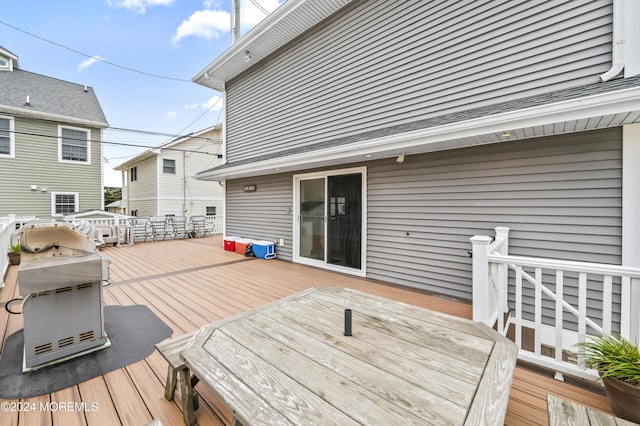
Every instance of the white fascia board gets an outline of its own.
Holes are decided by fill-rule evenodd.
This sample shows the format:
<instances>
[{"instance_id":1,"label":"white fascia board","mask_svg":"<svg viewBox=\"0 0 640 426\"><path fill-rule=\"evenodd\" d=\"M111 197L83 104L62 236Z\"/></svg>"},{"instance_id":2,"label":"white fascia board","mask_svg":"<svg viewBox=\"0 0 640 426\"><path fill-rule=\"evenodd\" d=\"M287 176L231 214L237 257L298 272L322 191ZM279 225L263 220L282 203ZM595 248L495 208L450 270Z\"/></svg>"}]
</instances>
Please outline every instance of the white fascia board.
<instances>
[{"instance_id":1,"label":"white fascia board","mask_svg":"<svg viewBox=\"0 0 640 426\"><path fill-rule=\"evenodd\" d=\"M456 140L524 128L640 110L640 86L618 91L554 103L457 122L363 141L276 158L228 167L220 170L205 171L198 174L197 180L222 180L283 172L289 170L295 170L326 166L338 162L342 164L347 159L362 161L394 156L411 149L416 152L429 152L429 145L444 143L438 150L460 148L460 144L453 144ZM447 140L452 142L450 146L446 145Z\"/></svg>"}]
</instances>

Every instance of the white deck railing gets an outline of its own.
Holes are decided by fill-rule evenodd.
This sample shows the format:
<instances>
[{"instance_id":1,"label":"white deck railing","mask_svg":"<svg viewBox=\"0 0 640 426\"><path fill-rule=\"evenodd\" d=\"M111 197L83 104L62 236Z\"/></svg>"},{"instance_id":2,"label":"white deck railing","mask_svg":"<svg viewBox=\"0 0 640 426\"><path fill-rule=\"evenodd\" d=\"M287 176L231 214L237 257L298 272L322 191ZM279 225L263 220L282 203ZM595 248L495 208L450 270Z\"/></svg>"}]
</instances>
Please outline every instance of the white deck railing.
<instances>
[{"instance_id":1,"label":"white deck railing","mask_svg":"<svg viewBox=\"0 0 640 426\"><path fill-rule=\"evenodd\" d=\"M10 215L12 216L0 218L0 289L5 286L4 280L9 266L9 260L7 254L12 243L12 237L16 229L15 222L16 224L16 219L15 215Z\"/></svg>"},{"instance_id":2,"label":"white deck railing","mask_svg":"<svg viewBox=\"0 0 640 426\"><path fill-rule=\"evenodd\" d=\"M557 371L556 377L562 379L562 373L591 379L598 378L594 370L585 370L582 363L582 356L575 345L593 335L618 333L637 344L640 336L640 269L622 266L526 257L508 255L508 228L498 227L495 238L484 236L475 236L470 239L473 245L473 320L484 322L504 335L510 334L520 349L518 358ZM587 290L602 298L601 307L587 305ZM532 350L530 341L527 349L523 349L523 329L533 333ZM619 329L614 329L614 319L619 317ZM510 306L507 299L510 291L514 296ZM542 317L543 307L547 309L546 320ZM614 303L619 294L620 304ZM510 278L509 270L513 271Z\"/></svg>"}]
</instances>

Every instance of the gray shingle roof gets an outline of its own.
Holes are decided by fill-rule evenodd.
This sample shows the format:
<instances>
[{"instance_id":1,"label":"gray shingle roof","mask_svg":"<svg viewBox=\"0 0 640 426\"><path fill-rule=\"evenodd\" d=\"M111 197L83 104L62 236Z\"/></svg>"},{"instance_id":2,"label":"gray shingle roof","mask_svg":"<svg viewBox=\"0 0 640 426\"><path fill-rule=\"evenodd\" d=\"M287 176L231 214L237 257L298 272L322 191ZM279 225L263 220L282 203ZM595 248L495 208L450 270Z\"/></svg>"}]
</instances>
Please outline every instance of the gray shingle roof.
<instances>
[{"instance_id":1,"label":"gray shingle roof","mask_svg":"<svg viewBox=\"0 0 640 426\"><path fill-rule=\"evenodd\" d=\"M0 71L0 110L17 114L21 112L29 116L51 116L58 120L73 123L83 122L101 127L108 127L108 123L93 88L87 87L85 92L85 86L14 68L14 71ZM31 105L25 105L28 96Z\"/></svg>"}]
</instances>

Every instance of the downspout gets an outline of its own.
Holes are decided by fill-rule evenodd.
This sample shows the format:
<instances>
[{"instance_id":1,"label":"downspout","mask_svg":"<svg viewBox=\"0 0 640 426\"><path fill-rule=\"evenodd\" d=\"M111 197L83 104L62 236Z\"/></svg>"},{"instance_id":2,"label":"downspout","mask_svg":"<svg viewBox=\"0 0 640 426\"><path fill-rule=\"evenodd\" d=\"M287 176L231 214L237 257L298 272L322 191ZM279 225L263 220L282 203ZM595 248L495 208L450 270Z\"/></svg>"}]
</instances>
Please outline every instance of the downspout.
<instances>
[{"instance_id":1,"label":"downspout","mask_svg":"<svg viewBox=\"0 0 640 426\"><path fill-rule=\"evenodd\" d=\"M604 82L608 81L619 75L623 70L625 66L624 61L624 47L625 41L624 37L625 33L624 22L624 4L626 0L613 0L613 18L612 41L612 68L600 76L600 80Z\"/></svg>"}]
</instances>

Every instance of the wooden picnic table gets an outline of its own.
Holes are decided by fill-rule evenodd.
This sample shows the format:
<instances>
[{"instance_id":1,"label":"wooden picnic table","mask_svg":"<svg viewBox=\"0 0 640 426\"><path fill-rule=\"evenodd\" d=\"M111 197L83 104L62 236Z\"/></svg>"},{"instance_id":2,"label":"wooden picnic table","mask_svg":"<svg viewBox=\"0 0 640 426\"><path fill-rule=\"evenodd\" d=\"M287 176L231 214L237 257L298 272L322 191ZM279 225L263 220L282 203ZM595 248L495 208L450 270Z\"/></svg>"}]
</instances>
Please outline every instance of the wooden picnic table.
<instances>
[{"instance_id":1,"label":"wooden picnic table","mask_svg":"<svg viewBox=\"0 0 640 426\"><path fill-rule=\"evenodd\" d=\"M417 424L458 425L503 424L517 355L517 346L485 325L350 289L336 288L313 288L281 300L201 328L181 352L180 356L194 375L209 387L234 414L234 421L243 425L362 424ZM345 336L345 309L352 310L352 336ZM182 391L189 401L192 390L186 379ZM194 423L193 413L185 412L185 422Z\"/></svg>"}]
</instances>

